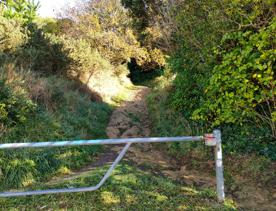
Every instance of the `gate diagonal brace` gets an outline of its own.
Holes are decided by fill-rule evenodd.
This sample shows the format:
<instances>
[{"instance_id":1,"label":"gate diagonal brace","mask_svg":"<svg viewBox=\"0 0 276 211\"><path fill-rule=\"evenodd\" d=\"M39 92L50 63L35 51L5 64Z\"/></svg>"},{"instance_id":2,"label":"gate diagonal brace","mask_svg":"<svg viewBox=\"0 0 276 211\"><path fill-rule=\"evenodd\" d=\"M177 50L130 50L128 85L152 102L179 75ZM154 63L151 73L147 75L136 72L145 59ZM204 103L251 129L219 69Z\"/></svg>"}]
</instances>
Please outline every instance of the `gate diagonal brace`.
<instances>
[{"instance_id":1,"label":"gate diagonal brace","mask_svg":"<svg viewBox=\"0 0 276 211\"><path fill-rule=\"evenodd\" d=\"M10 197L21 196L40 195L48 194L67 193L82 192L95 191L99 189L106 181L110 176L112 172L125 155L131 144L132 143L127 143L120 153L119 154L108 170L100 181L96 186L87 187L79 188L73 188L59 189L39 190L35 191L17 192L6 192L0 193L0 197Z\"/></svg>"}]
</instances>

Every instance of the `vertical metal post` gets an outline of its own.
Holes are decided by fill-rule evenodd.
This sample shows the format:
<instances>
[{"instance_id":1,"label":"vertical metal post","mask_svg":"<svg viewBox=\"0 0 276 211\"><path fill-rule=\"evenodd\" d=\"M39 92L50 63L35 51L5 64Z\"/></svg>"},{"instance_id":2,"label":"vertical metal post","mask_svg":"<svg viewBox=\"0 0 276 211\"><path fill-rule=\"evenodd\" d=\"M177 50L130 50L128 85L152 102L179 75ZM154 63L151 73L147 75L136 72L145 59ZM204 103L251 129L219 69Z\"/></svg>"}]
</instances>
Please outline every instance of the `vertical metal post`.
<instances>
[{"instance_id":1,"label":"vertical metal post","mask_svg":"<svg viewBox=\"0 0 276 211\"><path fill-rule=\"evenodd\" d=\"M221 131L219 130L214 130L213 133L216 140L215 154L216 172L216 187L218 200L221 202L223 202L225 198L224 187L223 169L222 153L221 140Z\"/></svg>"}]
</instances>

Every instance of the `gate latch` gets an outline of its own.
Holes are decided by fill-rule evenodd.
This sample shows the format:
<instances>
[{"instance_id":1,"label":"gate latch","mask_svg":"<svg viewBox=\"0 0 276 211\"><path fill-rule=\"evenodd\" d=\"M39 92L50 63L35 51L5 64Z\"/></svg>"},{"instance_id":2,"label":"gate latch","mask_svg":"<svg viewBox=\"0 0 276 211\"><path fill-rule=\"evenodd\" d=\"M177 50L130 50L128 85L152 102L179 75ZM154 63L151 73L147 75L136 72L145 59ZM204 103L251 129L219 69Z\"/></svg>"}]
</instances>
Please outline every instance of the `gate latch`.
<instances>
[{"instance_id":1,"label":"gate latch","mask_svg":"<svg viewBox=\"0 0 276 211\"><path fill-rule=\"evenodd\" d=\"M204 137L205 145L210 146L216 146L216 138L214 134L204 134Z\"/></svg>"}]
</instances>

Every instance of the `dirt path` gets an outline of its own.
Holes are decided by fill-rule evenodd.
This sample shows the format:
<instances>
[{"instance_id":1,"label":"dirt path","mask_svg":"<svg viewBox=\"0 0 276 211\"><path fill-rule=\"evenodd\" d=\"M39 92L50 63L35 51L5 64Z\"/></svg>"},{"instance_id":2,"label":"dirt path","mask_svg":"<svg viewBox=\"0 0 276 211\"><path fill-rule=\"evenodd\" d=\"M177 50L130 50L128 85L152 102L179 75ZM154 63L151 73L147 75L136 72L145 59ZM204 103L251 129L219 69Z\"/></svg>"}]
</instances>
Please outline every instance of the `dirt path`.
<instances>
[{"instance_id":1,"label":"dirt path","mask_svg":"<svg viewBox=\"0 0 276 211\"><path fill-rule=\"evenodd\" d=\"M162 175L170 178L174 180L178 180L190 186L194 186L202 188L208 187L215 188L216 184L214 175L209 170L214 168L214 163L206 161L206 165L207 171L197 171L193 168L188 167L191 161L187 157L187 162L180 164L165 152L156 148L150 144L133 144L130 148L126 156L126 160L133 162L134 165L143 170L159 176ZM150 91L150 89L146 87L136 87L136 89L131 91L129 98L117 109L113 113L106 131L109 138L145 137L147 137L151 135L150 126L151 124L149 118L147 104L145 100ZM260 188L253 185L248 184L245 186L237 182L239 187L244 187L235 191L231 194L237 203L241 210L261 210L265 211L276 210L275 203L272 203L269 194ZM114 146L109 148L107 155L114 155L112 156L104 156L99 160L109 161L114 160L118 152L122 147Z\"/></svg>"},{"instance_id":2,"label":"dirt path","mask_svg":"<svg viewBox=\"0 0 276 211\"><path fill-rule=\"evenodd\" d=\"M109 138L147 137L149 137L151 133L150 129L151 123L149 119L146 98L150 91L149 87L137 86L129 90L128 99L124 102L112 113L106 132ZM159 176L162 175L177 180L180 178L189 185L200 184L208 184L208 186L214 186L214 179L210 179L207 175L193 176L182 166L180 169L175 160L171 159L171 157L161 152L150 144L133 144L128 151L124 159L132 163L139 168ZM72 172L68 175L62 178L55 178L48 184L56 184L66 180L71 180L88 173L94 169L113 162L117 156L119 151L123 148L123 145L117 146L109 145L111 146L106 146L105 152L98 157L97 160L82 168L76 171Z\"/></svg>"},{"instance_id":3,"label":"dirt path","mask_svg":"<svg viewBox=\"0 0 276 211\"><path fill-rule=\"evenodd\" d=\"M215 178L212 172L210 174L210 169L214 169L214 163L212 162L206 163L207 172L201 171L197 171L188 165L191 161L188 157L185 162L179 163L165 152L157 148L151 144L132 144L124 159L133 163L133 165L143 170L155 175L168 177L174 180L180 181L190 186L194 186L202 188L208 187L215 188ZM146 98L150 91L148 87L137 86L129 90L129 95L127 100L120 105L113 113L110 119L106 132L109 138L145 137L151 136L151 132L150 128L151 124L148 113ZM236 190L228 190L228 198L231 193L241 210L261 210L265 211L276 210L276 205L272 198L276 197L275 194L270 195L268 191L261 190L263 188L248 184L246 186L236 180L235 185L240 188ZM97 160L77 171L72 173L61 180L69 180L74 179L84 174L88 174L94 169L103 165L112 163L123 146L115 146L111 145L106 147L105 153L99 156ZM50 184L59 183L60 179L56 180L52 180Z\"/></svg>"},{"instance_id":4,"label":"dirt path","mask_svg":"<svg viewBox=\"0 0 276 211\"><path fill-rule=\"evenodd\" d=\"M150 90L148 87L137 86L135 89L131 89L129 93L128 98L125 102L123 102L121 106L114 111L112 115L108 126L106 132L109 138L130 137L144 137L149 136L151 132L150 129L150 123L148 115L147 107L145 99Z\"/></svg>"},{"instance_id":5,"label":"dirt path","mask_svg":"<svg viewBox=\"0 0 276 211\"><path fill-rule=\"evenodd\" d=\"M156 148L151 144L133 144L126 155L126 160L133 162L133 164L139 168L159 176L162 175L175 180L180 180L188 185L194 185L204 187L215 187L215 178L203 173L199 174L198 172L192 170L188 170L186 166L179 166L174 159L173 159L165 153ZM106 131L109 138L145 137L149 137L151 133L150 128L151 124L149 118L146 100L146 97L150 91L148 87L137 86L135 90L132 90L128 100L124 102L121 106L114 111L110 119L110 121ZM122 146L113 146L108 149L109 154L113 154L113 157L107 156L100 158L108 162L109 162L116 157L117 153L122 149Z\"/></svg>"}]
</instances>

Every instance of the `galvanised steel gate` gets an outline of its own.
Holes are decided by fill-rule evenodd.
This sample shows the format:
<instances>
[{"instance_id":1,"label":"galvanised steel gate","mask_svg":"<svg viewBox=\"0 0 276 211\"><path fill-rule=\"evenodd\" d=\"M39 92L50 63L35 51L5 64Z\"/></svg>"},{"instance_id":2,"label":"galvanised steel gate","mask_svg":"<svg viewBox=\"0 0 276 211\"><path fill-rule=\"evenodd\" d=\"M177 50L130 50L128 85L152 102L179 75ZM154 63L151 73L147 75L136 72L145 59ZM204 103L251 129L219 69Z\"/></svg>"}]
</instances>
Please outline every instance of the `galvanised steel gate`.
<instances>
[{"instance_id":1,"label":"galvanised steel gate","mask_svg":"<svg viewBox=\"0 0 276 211\"><path fill-rule=\"evenodd\" d=\"M206 134L203 136L195 136L173 137L165 137L143 138L131 138L113 139L91 140L64 141L48 142L17 143L0 144L0 149L32 148L59 147L70 146L93 145L97 145L126 144L113 163L100 181L96 186L89 187L73 188L59 189L39 190L19 192L4 192L0 193L0 197L13 197L17 196L40 195L46 194L67 193L93 191L94 191L100 188L105 182L111 174L114 169L118 164L124 156L131 145L135 143L152 143L175 142L186 142L199 141L197 142L205 141L206 145L215 147L215 155L216 177L216 184L217 196L219 201L224 201L225 197L224 190L223 167L222 159L221 136L220 130L214 130L212 134Z\"/></svg>"}]
</instances>

